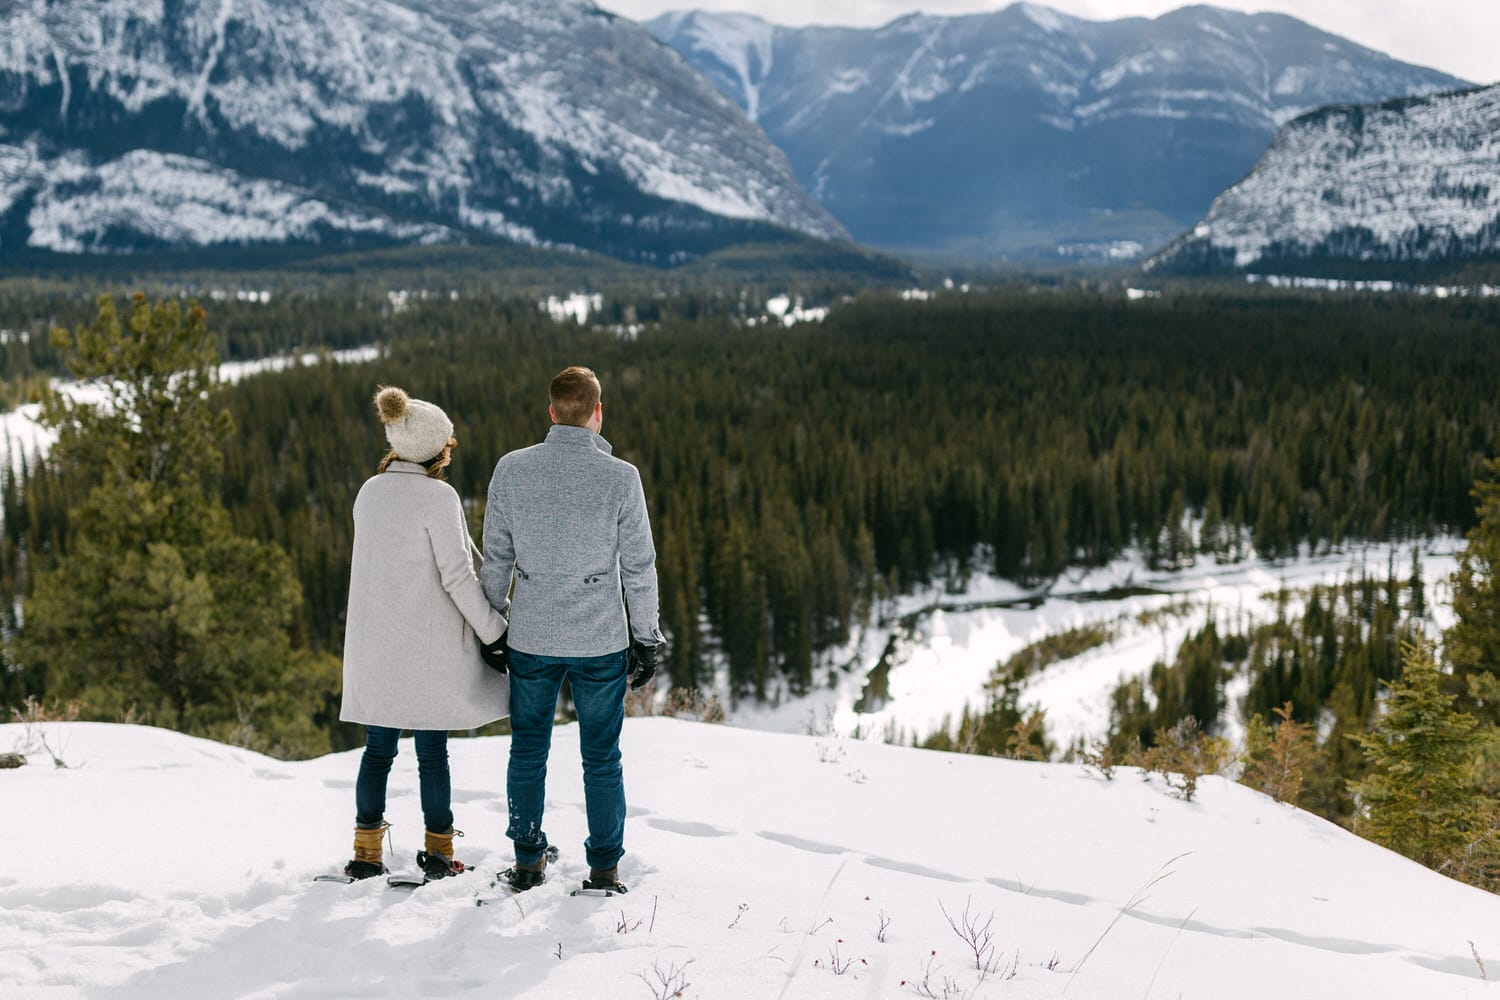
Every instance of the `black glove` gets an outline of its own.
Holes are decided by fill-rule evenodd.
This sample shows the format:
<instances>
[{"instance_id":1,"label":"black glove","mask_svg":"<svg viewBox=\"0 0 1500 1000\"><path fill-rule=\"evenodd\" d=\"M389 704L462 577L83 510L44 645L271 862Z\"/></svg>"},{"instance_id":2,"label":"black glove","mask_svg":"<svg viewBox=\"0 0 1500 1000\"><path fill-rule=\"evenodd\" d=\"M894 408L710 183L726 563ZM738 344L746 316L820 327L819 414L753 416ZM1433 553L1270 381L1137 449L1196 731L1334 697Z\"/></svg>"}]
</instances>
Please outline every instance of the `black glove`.
<instances>
[{"instance_id":1,"label":"black glove","mask_svg":"<svg viewBox=\"0 0 1500 1000\"><path fill-rule=\"evenodd\" d=\"M486 665L503 675L508 673L509 663L508 629L495 640L488 644L480 644L480 655Z\"/></svg>"},{"instance_id":2,"label":"black glove","mask_svg":"<svg viewBox=\"0 0 1500 1000\"><path fill-rule=\"evenodd\" d=\"M651 681L658 669L660 644L647 644L637 640L632 640L628 653L627 676L628 686L632 689L638 689Z\"/></svg>"}]
</instances>

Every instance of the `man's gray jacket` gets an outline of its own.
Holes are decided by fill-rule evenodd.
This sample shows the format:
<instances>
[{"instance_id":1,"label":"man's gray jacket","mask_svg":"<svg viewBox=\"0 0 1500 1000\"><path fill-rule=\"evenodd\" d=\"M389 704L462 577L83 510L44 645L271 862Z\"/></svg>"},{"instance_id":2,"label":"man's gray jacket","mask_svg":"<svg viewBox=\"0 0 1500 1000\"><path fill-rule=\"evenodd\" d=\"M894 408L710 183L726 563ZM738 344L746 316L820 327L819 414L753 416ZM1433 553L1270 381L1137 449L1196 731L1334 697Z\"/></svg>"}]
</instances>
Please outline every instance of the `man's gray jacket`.
<instances>
[{"instance_id":1,"label":"man's gray jacket","mask_svg":"<svg viewBox=\"0 0 1500 1000\"><path fill-rule=\"evenodd\" d=\"M488 601L509 620L509 647L537 656L593 657L619 652L629 645L625 608L634 637L646 643L660 642L655 552L641 479L634 465L612 457L609 442L583 427L554 423L543 443L506 454L497 464L490 484L484 527L484 565L479 576Z\"/></svg>"}]
</instances>

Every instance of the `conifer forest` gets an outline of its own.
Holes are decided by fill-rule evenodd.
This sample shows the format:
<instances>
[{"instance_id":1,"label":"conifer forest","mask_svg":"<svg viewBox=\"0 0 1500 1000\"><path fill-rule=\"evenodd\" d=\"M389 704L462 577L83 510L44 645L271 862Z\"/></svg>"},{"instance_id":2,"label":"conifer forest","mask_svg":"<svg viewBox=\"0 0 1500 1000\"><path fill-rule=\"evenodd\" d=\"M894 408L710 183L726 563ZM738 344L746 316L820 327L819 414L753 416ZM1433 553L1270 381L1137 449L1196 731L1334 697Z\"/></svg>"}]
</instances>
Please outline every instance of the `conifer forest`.
<instances>
[{"instance_id":1,"label":"conifer forest","mask_svg":"<svg viewBox=\"0 0 1500 1000\"><path fill-rule=\"evenodd\" d=\"M220 607L262 643L207 685L151 685L60 653L45 631L74 593L50 577L62 566L75 575L126 572L128 559L83 559L84 546L101 536L154 544L130 526L161 514L138 494L101 495L102 472L130 434L83 451L62 446L5 479L0 569L6 647L0 703L77 701L84 717L138 719L303 756L356 745L358 729L337 723L338 671L352 538L351 501L385 451L370 399L379 385L398 385L447 409L459 443L447 477L465 500L476 539L495 460L546 435L548 379L570 363L594 367L604 385L604 435L642 474L654 527L671 685L706 689L723 670L731 701L789 698L826 682L835 651L889 598L927 581L988 573L1032 586L1135 549L1154 567L1200 558L1285 557L1361 539L1396 541L1470 534L1461 623L1445 691L1491 730L1497 718L1496 665L1481 650L1500 639L1500 613L1487 605L1491 558L1500 554L1500 511L1486 522L1482 500L1500 443L1500 303L1482 299L1193 290L1138 302L1099 292L1000 288L910 301L876 290L837 300L823 323L749 325L733 291L669 295L616 291L589 324L553 322L531 299L471 293L393 300L350 290L287 292L264 302L204 301L201 322L188 304L110 300L117 312L180 310L142 323L200 324L216 359L324 351L324 359L213 386L191 446L213 456L182 474L205 487L188 551L218 568L243 596ZM1045 649L997 666L991 705L927 744L1016 755L1018 731L1034 755L1120 761L1159 744L1186 719L1211 735L1230 666L1248 667L1252 681L1244 709L1263 759L1276 729L1301 725L1308 759L1293 798L1324 817L1354 823L1353 787L1371 767L1354 739L1375 726L1378 696L1425 647L1415 639L1426 598L1407 565L1310 595L1305 614L1227 634L1209 625L1149 676L1116 691L1112 731L1099 747L1052 746L1006 693L1018 674L1045 665ZM0 341L5 407L33 397L66 368L99 306L38 290L0 296L0 328L25 332ZM376 348L375 360L337 362L332 350ZM101 635L91 649L130 648L120 635ZM187 601L190 572L179 587L161 600Z\"/></svg>"}]
</instances>

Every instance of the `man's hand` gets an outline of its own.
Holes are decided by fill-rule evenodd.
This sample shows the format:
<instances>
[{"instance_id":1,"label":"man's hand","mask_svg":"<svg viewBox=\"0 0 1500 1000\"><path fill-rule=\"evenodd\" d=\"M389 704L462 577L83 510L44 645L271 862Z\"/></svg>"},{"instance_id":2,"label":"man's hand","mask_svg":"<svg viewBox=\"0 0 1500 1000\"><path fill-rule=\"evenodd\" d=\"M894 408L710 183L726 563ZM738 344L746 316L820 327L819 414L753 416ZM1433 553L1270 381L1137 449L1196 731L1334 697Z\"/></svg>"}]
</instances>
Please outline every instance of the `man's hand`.
<instances>
[{"instance_id":1,"label":"man's hand","mask_svg":"<svg viewBox=\"0 0 1500 1000\"><path fill-rule=\"evenodd\" d=\"M633 639L628 651L627 680L630 689L638 689L651 681L658 669L660 644L647 644Z\"/></svg>"},{"instance_id":2,"label":"man's hand","mask_svg":"<svg viewBox=\"0 0 1500 1000\"><path fill-rule=\"evenodd\" d=\"M509 663L508 629L495 640L488 644L481 644L480 653L484 663L502 675L508 673Z\"/></svg>"}]
</instances>

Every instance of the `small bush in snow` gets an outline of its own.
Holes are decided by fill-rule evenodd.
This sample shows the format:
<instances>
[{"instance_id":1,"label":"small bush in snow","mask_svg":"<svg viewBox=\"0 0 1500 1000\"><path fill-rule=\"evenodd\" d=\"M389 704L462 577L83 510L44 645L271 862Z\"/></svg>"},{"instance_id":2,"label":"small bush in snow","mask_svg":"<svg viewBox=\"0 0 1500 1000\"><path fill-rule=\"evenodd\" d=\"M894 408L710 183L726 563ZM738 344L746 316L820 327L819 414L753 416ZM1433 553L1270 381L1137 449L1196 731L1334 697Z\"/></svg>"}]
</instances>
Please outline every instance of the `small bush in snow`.
<instances>
[{"instance_id":1,"label":"small bush in snow","mask_svg":"<svg viewBox=\"0 0 1500 1000\"><path fill-rule=\"evenodd\" d=\"M1166 732L1158 734L1157 742L1126 763L1142 767L1145 772L1161 774L1169 788L1179 797L1188 802L1194 798L1198 781L1205 776L1218 773L1230 760L1229 747L1223 739L1202 732L1196 719L1190 716L1181 720Z\"/></svg>"},{"instance_id":2,"label":"small bush in snow","mask_svg":"<svg viewBox=\"0 0 1500 1000\"><path fill-rule=\"evenodd\" d=\"M1292 719L1292 702L1271 710L1280 720L1273 729L1261 715L1252 716L1247 727L1245 751L1241 759L1245 769L1239 781L1282 802L1295 803L1301 790L1304 774L1313 761L1316 751L1316 733L1313 728Z\"/></svg>"}]
</instances>

